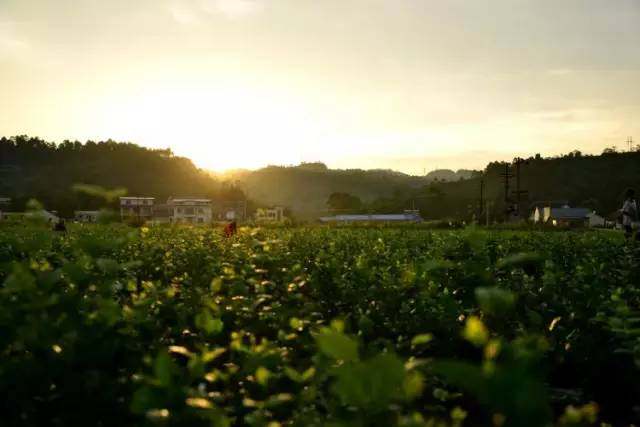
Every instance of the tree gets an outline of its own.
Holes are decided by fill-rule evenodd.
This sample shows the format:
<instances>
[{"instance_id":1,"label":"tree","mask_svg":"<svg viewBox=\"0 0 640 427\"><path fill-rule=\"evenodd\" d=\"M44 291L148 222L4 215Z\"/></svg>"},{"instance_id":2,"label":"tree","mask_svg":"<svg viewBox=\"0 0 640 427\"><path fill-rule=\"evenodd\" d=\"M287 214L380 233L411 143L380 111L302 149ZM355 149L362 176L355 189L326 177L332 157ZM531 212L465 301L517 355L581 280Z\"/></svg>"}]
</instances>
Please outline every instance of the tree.
<instances>
[{"instance_id":1,"label":"tree","mask_svg":"<svg viewBox=\"0 0 640 427\"><path fill-rule=\"evenodd\" d=\"M104 200L72 190L75 184L85 184L107 188L125 188L132 195L156 197L158 203L171 196L199 196L219 200L245 200L243 191L235 185L226 185L199 169L188 159L172 155L171 149L149 149L129 143L118 143L111 140L99 142L87 141L84 145L77 141L64 141L59 145L26 136L17 136L9 138L0 138L0 194L12 199L14 209L21 210L28 199L37 198L48 210L55 210L65 217L72 217L74 210L98 209L104 206ZM112 201L112 207L117 206L117 201Z\"/></svg>"},{"instance_id":2,"label":"tree","mask_svg":"<svg viewBox=\"0 0 640 427\"><path fill-rule=\"evenodd\" d=\"M329 197L326 203L330 210L337 211L354 211L358 210L362 208L362 202L359 197L347 193L337 192L333 192Z\"/></svg>"}]
</instances>

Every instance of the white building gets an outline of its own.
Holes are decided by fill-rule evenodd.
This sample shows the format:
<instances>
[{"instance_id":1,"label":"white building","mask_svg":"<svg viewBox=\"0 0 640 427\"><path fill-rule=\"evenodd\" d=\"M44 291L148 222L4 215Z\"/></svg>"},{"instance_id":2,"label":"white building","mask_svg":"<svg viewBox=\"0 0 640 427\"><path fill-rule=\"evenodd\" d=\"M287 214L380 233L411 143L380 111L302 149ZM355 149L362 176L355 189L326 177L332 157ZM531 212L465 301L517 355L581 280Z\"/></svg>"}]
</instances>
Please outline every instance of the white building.
<instances>
[{"instance_id":1,"label":"white building","mask_svg":"<svg viewBox=\"0 0 640 427\"><path fill-rule=\"evenodd\" d=\"M415 223L423 221L420 215L417 211L410 210L412 211L406 211L401 214L364 214L344 215L328 216L319 218L320 221L324 223L366 223L370 222L387 223Z\"/></svg>"},{"instance_id":2,"label":"white building","mask_svg":"<svg viewBox=\"0 0 640 427\"><path fill-rule=\"evenodd\" d=\"M605 218L599 215L594 211L587 215L588 219L588 226L591 227L604 227L606 226L606 222Z\"/></svg>"},{"instance_id":3,"label":"white building","mask_svg":"<svg viewBox=\"0 0 640 427\"><path fill-rule=\"evenodd\" d=\"M154 202L156 198L150 197L120 197L120 212L122 220L131 220L135 219L145 221L152 219Z\"/></svg>"},{"instance_id":4,"label":"white building","mask_svg":"<svg viewBox=\"0 0 640 427\"><path fill-rule=\"evenodd\" d=\"M86 223L96 223L98 220L101 211L96 210L92 210L88 211L84 210L85 211L74 211L74 217L75 221Z\"/></svg>"},{"instance_id":5,"label":"white building","mask_svg":"<svg viewBox=\"0 0 640 427\"><path fill-rule=\"evenodd\" d=\"M0 219L4 220L13 221L34 220L40 222L44 222L54 224L58 222L59 218L56 211L38 210L37 211L17 212L1 212Z\"/></svg>"},{"instance_id":6,"label":"white building","mask_svg":"<svg viewBox=\"0 0 640 427\"><path fill-rule=\"evenodd\" d=\"M153 211L153 221L152 219L153 224L168 224L173 222L173 218L174 206L167 204L155 204Z\"/></svg>"},{"instance_id":7,"label":"white building","mask_svg":"<svg viewBox=\"0 0 640 427\"><path fill-rule=\"evenodd\" d=\"M275 207L271 208L258 208L256 212L255 217L256 222L261 223L279 223L285 221L284 208L282 207Z\"/></svg>"},{"instance_id":8,"label":"white building","mask_svg":"<svg viewBox=\"0 0 640 427\"><path fill-rule=\"evenodd\" d=\"M207 224L212 222L213 214L212 203L210 199L194 198L169 198L167 204L172 212L172 218L171 222L176 223L184 223Z\"/></svg>"}]
</instances>

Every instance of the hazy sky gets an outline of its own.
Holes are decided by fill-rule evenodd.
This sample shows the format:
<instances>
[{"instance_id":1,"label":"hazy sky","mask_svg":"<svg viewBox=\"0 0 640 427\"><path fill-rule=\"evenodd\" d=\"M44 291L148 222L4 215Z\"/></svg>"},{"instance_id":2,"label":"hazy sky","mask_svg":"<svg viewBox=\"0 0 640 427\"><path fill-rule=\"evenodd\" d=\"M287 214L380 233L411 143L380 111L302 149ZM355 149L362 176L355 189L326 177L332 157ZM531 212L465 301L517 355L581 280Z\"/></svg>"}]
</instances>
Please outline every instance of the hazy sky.
<instances>
[{"instance_id":1,"label":"hazy sky","mask_svg":"<svg viewBox=\"0 0 640 427\"><path fill-rule=\"evenodd\" d=\"M0 135L30 134L50 140L111 138L156 147L171 147L175 152L192 158L199 166L218 169L321 160L333 167L392 168L416 174L438 167L483 167L489 160L541 153L546 156L576 149L595 153L610 145L622 146L630 134L640 143L640 0L61 0L0 0Z\"/></svg>"}]
</instances>

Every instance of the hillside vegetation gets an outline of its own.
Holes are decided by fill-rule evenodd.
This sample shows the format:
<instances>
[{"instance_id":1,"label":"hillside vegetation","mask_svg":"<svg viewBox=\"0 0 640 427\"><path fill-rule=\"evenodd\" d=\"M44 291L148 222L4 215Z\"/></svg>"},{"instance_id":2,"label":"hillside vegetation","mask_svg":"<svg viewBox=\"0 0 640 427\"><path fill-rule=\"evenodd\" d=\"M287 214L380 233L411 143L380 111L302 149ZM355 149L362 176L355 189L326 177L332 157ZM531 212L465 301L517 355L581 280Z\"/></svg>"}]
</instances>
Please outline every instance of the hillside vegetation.
<instances>
[{"instance_id":1,"label":"hillside vegetation","mask_svg":"<svg viewBox=\"0 0 640 427\"><path fill-rule=\"evenodd\" d=\"M57 145L33 137L0 138L0 196L11 196L19 210L29 198L37 198L47 207L68 215L75 209L95 208L101 202L73 192L71 188L75 183L96 184L107 188L125 187L131 195L148 195L163 199L172 195L206 196L215 200L243 198L242 190L258 205L283 205L299 218L312 220L328 211L327 201L334 192L355 196L362 201L360 210L375 213L390 213L418 207L424 218L467 220L479 212L480 182L484 180L484 199L491 201L491 217L497 220L502 219L504 208L504 186L501 175L508 164L492 162L482 172L463 170L458 171L442 170L433 171L425 176L413 176L391 170L331 169L321 163L306 163L296 166L271 166L253 171L240 171L219 175L200 170L188 159L176 156L169 150L147 149L134 144L109 141L80 143L66 141ZM624 190L630 187L640 188L640 151L620 153L608 148L602 155L584 155L576 151L561 157L545 158L537 155L525 160L521 167L521 189L529 191L522 201L523 214L534 201L565 200L574 206L589 207L606 216L620 207ZM510 188L515 190L515 179Z\"/></svg>"},{"instance_id":2,"label":"hillside vegetation","mask_svg":"<svg viewBox=\"0 0 640 427\"><path fill-rule=\"evenodd\" d=\"M147 149L133 144L110 141L85 143L66 141L58 145L35 138L20 136L0 139L0 195L13 198L13 209L22 209L28 199L34 198L42 202L47 209L58 210L62 215L69 216L76 209L86 209L100 207L103 201L73 191L72 186L79 183L97 185L108 188L122 187L128 190L128 194L150 196L163 200L170 196L204 196L216 199L242 197L239 190L228 186L195 167L190 159L174 156L170 150Z\"/></svg>"},{"instance_id":3,"label":"hillside vegetation","mask_svg":"<svg viewBox=\"0 0 640 427\"><path fill-rule=\"evenodd\" d=\"M333 170L317 163L286 167L272 166L254 171L239 171L231 175L246 191L251 198L265 204L283 205L291 208L298 217L312 219L327 211L327 202L332 193L348 193L362 200L361 211L380 213L400 212L405 209L419 208L424 218L433 219L447 218L467 220L479 212L480 182L484 181L484 199L491 202L491 219L501 220L505 209L503 174L508 163L492 162L482 172L439 170L420 177L387 170ZM551 158L544 158L538 155L527 158L521 166L521 189L529 192L521 198L524 214L534 202L558 200L568 201L571 205L591 208L606 216L620 207L624 191L630 187L640 188L640 152L617 152L610 149L600 155L584 155L578 152ZM514 201L515 179L511 179L510 196ZM509 173L516 173L513 165L509 164Z\"/></svg>"},{"instance_id":4,"label":"hillside vegetation","mask_svg":"<svg viewBox=\"0 0 640 427\"><path fill-rule=\"evenodd\" d=\"M566 200L572 205L591 208L604 215L608 215L621 207L624 192L628 188L640 189L640 151L618 152L608 150L600 155L583 155L577 152L554 158L544 158L538 155L527 159L521 167L521 180L520 189L528 191L528 195L523 196L522 205L528 208L532 203L556 200ZM439 197L434 204L433 199L421 199L419 204L427 217L439 218L444 217L467 218L479 208L480 180L484 178L485 190L485 198L493 202L493 211L498 220L504 208L504 185L502 175L505 170L506 163L495 162L488 165L482 175L463 181L434 184L418 192L422 195L435 192ZM511 179L511 190L515 190L515 179ZM513 165L509 171L514 172Z\"/></svg>"},{"instance_id":5,"label":"hillside vegetation","mask_svg":"<svg viewBox=\"0 0 640 427\"><path fill-rule=\"evenodd\" d=\"M271 166L253 171L244 171L231 174L234 180L238 180L249 196L258 202L266 204L287 206L298 216L305 218L317 216L327 210L326 202L331 194L337 192L354 194L365 202L372 202L380 198L392 197L410 188L419 188L432 180L426 178L413 176L390 170L365 170L357 169L341 170L329 169L322 163L303 164L296 166Z\"/></svg>"}]
</instances>

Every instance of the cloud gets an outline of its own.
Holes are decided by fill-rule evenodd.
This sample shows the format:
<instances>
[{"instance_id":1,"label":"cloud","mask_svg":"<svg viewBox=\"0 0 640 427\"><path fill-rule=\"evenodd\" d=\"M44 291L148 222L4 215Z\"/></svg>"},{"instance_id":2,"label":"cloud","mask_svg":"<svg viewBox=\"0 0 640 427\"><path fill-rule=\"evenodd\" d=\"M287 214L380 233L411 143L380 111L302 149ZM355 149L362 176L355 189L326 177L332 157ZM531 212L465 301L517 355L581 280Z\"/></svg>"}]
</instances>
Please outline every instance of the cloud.
<instances>
[{"instance_id":1,"label":"cloud","mask_svg":"<svg viewBox=\"0 0 640 427\"><path fill-rule=\"evenodd\" d=\"M263 10L264 5L263 0L173 0L167 5L167 9L176 22L183 25L187 25L200 24L209 16L221 15L228 19L241 19L255 14Z\"/></svg>"},{"instance_id":2,"label":"cloud","mask_svg":"<svg viewBox=\"0 0 640 427\"><path fill-rule=\"evenodd\" d=\"M174 20L180 24L184 25L188 25L196 23L199 21L195 11L191 8L182 3L174 2L168 5L168 10Z\"/></svg>"},{"instance_id":3,"label":"cloud","mask_svg":"<svg viewBox=\"0 0 640 427\"><path fill-rule=\"evenodd\" d=\"M565 76L569 75L573 73L573 69L563 68L559 68L555 69L551 69L547 71L548 74L552 76Z\"/></svg>"},{"instance_id":4,"label":"cloud","mask_svg":"<svg viewBox=\"0 0 640 427\"><path fill-rule=\"evenodd\" d=\"M13 24L5 22L0 22L0 58L10 56L14 56L22 54L30 48L30 44L18 35Z\"/></svg>"},{"instance_id":5,"label":"cloud","mask_svg":"<svg viewBox=\"0 0 640 427\"><path fill-rule=\"evenodd\" d=\"M242 18L259 12L263 10L264 4L262 0L201 0L201 5L204 10L210 13L218 13L222 14L228 18L233 19Z\"/></svg>"}]
</instances>

